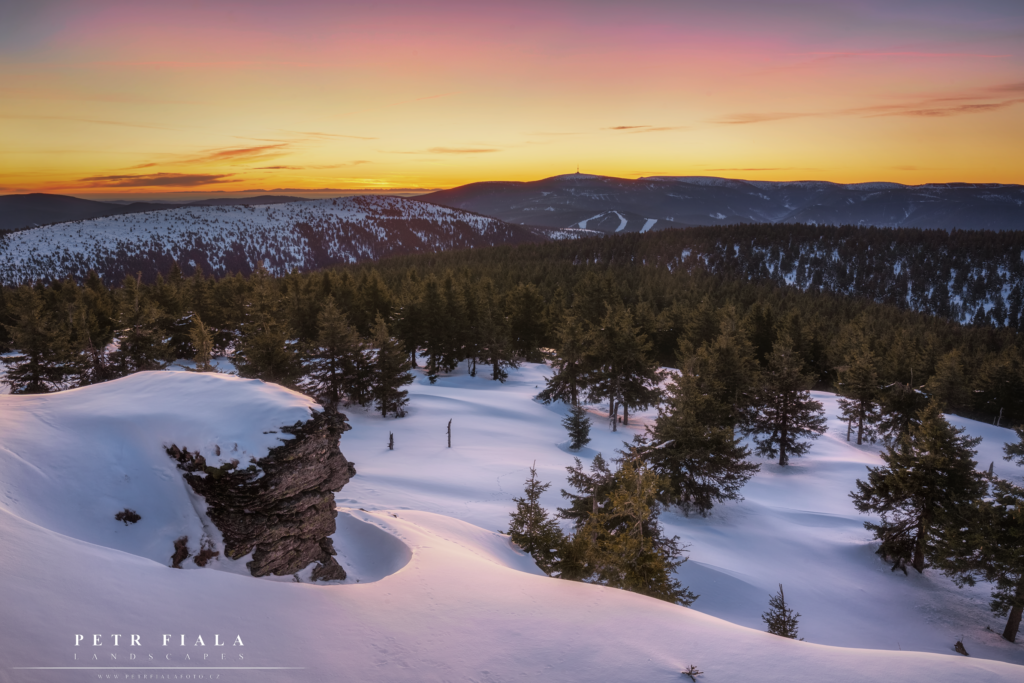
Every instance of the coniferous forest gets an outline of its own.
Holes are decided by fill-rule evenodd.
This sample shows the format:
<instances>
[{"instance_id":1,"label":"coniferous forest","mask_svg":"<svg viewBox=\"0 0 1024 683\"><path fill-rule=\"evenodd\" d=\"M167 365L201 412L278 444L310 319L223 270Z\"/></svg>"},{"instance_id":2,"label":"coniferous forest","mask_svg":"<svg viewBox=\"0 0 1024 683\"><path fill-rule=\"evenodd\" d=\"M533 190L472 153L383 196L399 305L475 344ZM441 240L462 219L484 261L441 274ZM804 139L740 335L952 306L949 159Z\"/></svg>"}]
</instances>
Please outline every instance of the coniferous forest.
<instances>
[{"instance_id":1,"label":"coniferous forest","mask_svg":"<svg viewBox=\"0 0 1024 683\"><path fill-rule=\"evenodd\" d=\"M848 441L883 445L886 467L872 468L851 495L859 510L881 514L881 523L868 525L880 542L878 553L896 569L939 567L964 584L986 577L998 583L992 609L1009 617L1005 637L1014 639L1024 597L1020 582L1019 515L1004 510L1019 488L975 471L973 441L960 436L941 416L947 411L1006 426L1024 422L1024 365L1017 326L978 316L968 325L882 297L741 272L705 261L664 257L672 240L698 240L700 232L664 233L417 255L275 278L263 270L211 279L199 270L187 276L176 266L151 282L130 276L111 289L94 272L82 282L50 282L3 289L0 304L7 383L13 393L42 393L101 382L183 359L194 359L196 371L210 371L213 356L229 354L239 374L300 389L331 409L358 403L391 418L404 416L411 368L422 366L431 382L464 363L469 373L502 383L520 362L549 361L553 372L537 399L564 402L572 408L565 424L575 449L587 443L582 404L606 406L610 429L629 423L631 413L658 406L660 418L610 463L599 456L588 474L579 461L569 472L568 506L558 514L574 526L566 535L536 502L545 485L532 476L509 526L514 540L534 555L541 569L563 578L599 582L686 605L698 598L671 576L685 558L677 540L660 535L658 504L705 516L718 503L739 498L742 487L760 469L755 455L786 465L825 431L822 405L809 397L811 388L838 392ZM967 519L992 519L981 531L962 532ZM1020 283L1009 270L1001 287L1017 292ZM1000 493L996 503L985 498L988 479ZM809 265L812 283L825 274Z\"/></svg>"}]
</instances>

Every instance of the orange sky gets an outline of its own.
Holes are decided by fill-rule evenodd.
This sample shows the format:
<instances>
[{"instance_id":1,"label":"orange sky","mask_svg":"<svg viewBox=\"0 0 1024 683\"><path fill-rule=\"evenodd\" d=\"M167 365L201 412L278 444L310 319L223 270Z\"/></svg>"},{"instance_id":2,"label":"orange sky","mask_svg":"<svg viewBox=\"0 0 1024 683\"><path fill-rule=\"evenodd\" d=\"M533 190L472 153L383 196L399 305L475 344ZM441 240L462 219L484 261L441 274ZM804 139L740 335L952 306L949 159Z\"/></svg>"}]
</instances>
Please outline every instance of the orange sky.
<instances>
[{"instance_id":1,"label":"orange sky","mask_svg":"<svg viewBox=\"0 0 1024 683\"><path fill-rule=\"evenodd\" d=\"M95 197L197 197L219 192L328 190L442 188L482 180L530 180L576 170L632 178L645 175L701 175L780 180L1024 183L1024 2L928 0L781 1L721 0L715 3L656 0L628 3L597 0L529 3L326 2L151 2L38 0L28 3L0 3L0 193L49 192Z\"/></svg>"}]
</instances>

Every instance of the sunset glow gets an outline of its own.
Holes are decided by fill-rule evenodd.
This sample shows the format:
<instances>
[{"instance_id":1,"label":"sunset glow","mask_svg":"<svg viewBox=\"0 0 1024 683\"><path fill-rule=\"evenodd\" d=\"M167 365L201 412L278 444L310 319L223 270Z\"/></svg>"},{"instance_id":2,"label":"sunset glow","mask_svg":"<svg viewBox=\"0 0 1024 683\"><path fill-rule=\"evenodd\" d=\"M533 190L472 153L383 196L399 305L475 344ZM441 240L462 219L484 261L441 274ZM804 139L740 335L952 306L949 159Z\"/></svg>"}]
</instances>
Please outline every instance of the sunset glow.
<instances>
[{"instance_id":1,"label":"sunset glow","mask_svg":"<svg viewBox=\"0 0 1024 683\"><path fill-rule=\"evenodd\" d=\"M367 189L389 192L448 187L481 180L531 180L575 170L631 178L649 175L705 175L776 180L1024 183L1024 2L880 1L760 3L753 0L618 3L585 1L505 4L458 2L148 3L105 1L4 3L0 21L0 193L48 192L90 197L206 196L216 192L338 193Z\"/></svg>"}]
</instances>

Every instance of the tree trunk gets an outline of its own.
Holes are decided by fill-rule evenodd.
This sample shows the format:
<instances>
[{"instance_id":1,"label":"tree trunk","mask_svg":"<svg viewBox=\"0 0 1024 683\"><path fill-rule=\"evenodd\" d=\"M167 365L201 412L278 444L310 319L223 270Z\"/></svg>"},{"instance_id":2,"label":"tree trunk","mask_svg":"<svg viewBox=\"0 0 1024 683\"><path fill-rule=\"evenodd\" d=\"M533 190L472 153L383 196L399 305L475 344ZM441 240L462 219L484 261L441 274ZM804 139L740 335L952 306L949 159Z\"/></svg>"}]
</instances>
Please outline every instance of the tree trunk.
<instances>
[{"instance_id":1,"label":"tree trunk","mask_svg":"<svg viewBox=\"0 0 1024 683\"><path fill-rule=\"evenodd\" d=\"M862 402L860 405L860 409L858 412L858 434L857 445L862 445L863 428L864 424L864 418L865 408Z\"/></svg>"},{"instance_id":2,"label":"tree trunk","mask_svg":"<svg viewBox=\"0 0 1024 683\"><path fill-rule=\"evenodd\" d=\"M609 416L611 423L613 432L617 432L617 408L614 397L613 395L610 399Z\"/></svg>"},{"instance_id":3,"label":"tree trunk","mask_svg":"<svg viewBox=\"0 0 1024 683\"><path fill-rule=\"evenodd\" d=\"M623 425L628 427L628 406L624 403L622 404L623 414Z\"/></svg>"},{"instance_id":4,"label":"tree trunk","mask_svg":"<svg viewBox=\"0 0 1024 683\"><path fill-rule=\"evenodd\" d=\"M1015 642L1016 635L1019 629L1024 611L1024 605L1017 604L1010 611L1008 621L1003 633L1002 637L1010 642Z\"/></svg>"},{"instance_id":5,"label":"tree trunk","mask_svg":"<svg viewBox=\"0 0 1024 683\"><path fill-rule=\"evenodd\" d=\"M918 524L917 531L917 536L915 544L912 565L919 573L923 573L925 562L925 551L926 539L925 530L926 526L923 514Z\"/></svg>"},{"instance_id":6,"label":"tree trunk","mask_svg":"<svg viewBox=\"0 0 1024 683\"><path fill-rule=\"evenodd\" d=\"M851 439L852 429L853 420L851 418L848 422L847 438L847 442L850 442Z\"/></svg>"}]
</instances>

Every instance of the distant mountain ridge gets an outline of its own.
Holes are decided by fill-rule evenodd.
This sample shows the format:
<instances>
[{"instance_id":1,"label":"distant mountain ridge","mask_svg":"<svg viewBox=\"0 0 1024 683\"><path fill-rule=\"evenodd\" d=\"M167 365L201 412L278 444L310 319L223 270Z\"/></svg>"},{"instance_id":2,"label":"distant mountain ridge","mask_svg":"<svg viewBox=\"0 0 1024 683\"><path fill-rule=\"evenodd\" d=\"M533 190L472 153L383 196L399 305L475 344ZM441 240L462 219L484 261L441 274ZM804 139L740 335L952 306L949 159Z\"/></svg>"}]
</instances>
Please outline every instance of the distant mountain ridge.
<instances>
[{"instance_id":1,"label":"distant mountain ridge","mask_svg":"<svg viewBox=\"0 0 1024 683\"><path fill-rule=\"evenodd\" d=\"M559 229L584 229L610 234L618 232L641 232L677 227L741 224L785 223L978 230L1024 230L1024 186L1003 184L941 183L911 186L888 182L838 184L825 181L751 181L701 176L653 176L634 180L584 174L567 174L531 182L500 181L475 183L421 196L416 199L493 216L511 223Z\"/></svg>"},{"instance_id":2,"label":"distant mountain ridge","mask_svg":"<svg viewBox=\"0 0 1024 683\"><path fill-rule=\"evenodd\" d=\"M109 284L119 283L125 276L141 272L148 281L177 263L187 275L198 265L208 274L250 273L261 264L274 275L329 267L337 264L374 260L393 255L544 241L544 233L464 211L396 197L357 196L334 199L299 201L290 203L231 206L190 206L67 222L0 235L0 285L18 285L44 279L82 279L93 269Z\"/></svg>"},{"instance_id":3,"label":"distant mountain ridge","mask_svg":"<svg viewBox=\"0 0 1024 683\"><path fill-rule=\"evenodd\" d=\"M0 231L11 231L57 223L133 213L167 210L189 206L234 205L256 205L306 201L302 198L270 195L244 198L216 198L184 203L142 202L103 202L62 195L39 193L13 195L0 195Z\"/></svg>"}]
</instances>

